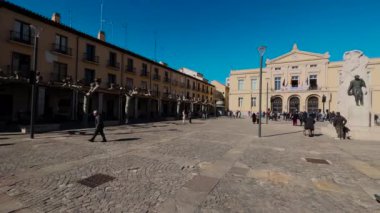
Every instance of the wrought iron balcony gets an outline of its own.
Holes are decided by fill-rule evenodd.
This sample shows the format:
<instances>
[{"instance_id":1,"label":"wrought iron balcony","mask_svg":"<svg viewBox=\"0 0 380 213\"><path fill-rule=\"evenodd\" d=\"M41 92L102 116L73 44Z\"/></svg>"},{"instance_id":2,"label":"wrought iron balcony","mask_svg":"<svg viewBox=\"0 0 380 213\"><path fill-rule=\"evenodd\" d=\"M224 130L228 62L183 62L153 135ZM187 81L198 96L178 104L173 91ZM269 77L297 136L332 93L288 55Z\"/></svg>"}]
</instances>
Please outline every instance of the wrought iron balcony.
<instances>
[{"instance_id":1,"label":"wrought iron balcony","mask_svg":"<svg viewBox=\"0 0 380 213\"><path fill-rule=\"evenodd\" d=\"M108 60L107 66L118 69L120 69L120 63L112 60Z\"/></svg>"},{"instance_id":2,"label":"wrought iron balcony","mask_svg":"<svg viewBox=\"0 0 380 213\"><path fill-rule=\"evenodd\" d=\"M10 40L26 44L31 45L35 44L34 43L34 41L31 34L29 33L24 33L16 31L10 31Z\"/></svg>"},{"instance_id":3,"label":"wrought iron balcony","mask_svg":"<svg viewBox=\"0 0 380 213\"><path fill-rule=\"evenodd\" d=\"M147 77L148 75L148 71L146 70L141 70L140 76Z\"/></svg>"},{"instance_id":4,"label":"wrought iron balcony","mask_svg":"<svg viewBox=\"0 0 380 213\"><path fill-rule=\"evenodd\" d=\"M165 83L170 83L170 78L169 77L165 77L164 80Z\"/></svg>"},{"instance_id":5,"label":"wrought iron balcony","mask_svg":"<svg viewBox=\"0 0 380 213\"><path fill-rule=\"evenodd\" d=\"M128 65L127 65L125 69L125 71L132 73L136 73L136 68L132 66Z\"/></svg>"},{"instance_id":6,"label":"wrought iron balcony","mask_svg":"<svg viewBox=\"0 0 380 213\"><path fill-rule=\"evenodd\" d=\"M56 82L61 82L65 79L67 78L67 73L65 72L58 72L55 71L51 72L50 80Z\"/></svg>"},{"instance_id":7,"label":"wrought iron balcony","mask_svg":"<svg viewBox=\"0 0 380 213\"><path fill-rule=\"evenodd\" d=\"M61 44L57 43L53 43L52 46L52 51L62 54L63 54L67 55L72 56L72 48L67 47L69 46L64 46Z\"/></svg>"},{"instance_id":8,"label":"wrought iron balcony","mask_svg":"<svg viewBox=\"0 0 380 213\"><path fill-rule=\"evenodd\" d=\"M98 64L99 62L99 56L96 56L88 53L84 53L83 56L83 60L86 61L96 63Z\"/></svg>"}]
</instances>

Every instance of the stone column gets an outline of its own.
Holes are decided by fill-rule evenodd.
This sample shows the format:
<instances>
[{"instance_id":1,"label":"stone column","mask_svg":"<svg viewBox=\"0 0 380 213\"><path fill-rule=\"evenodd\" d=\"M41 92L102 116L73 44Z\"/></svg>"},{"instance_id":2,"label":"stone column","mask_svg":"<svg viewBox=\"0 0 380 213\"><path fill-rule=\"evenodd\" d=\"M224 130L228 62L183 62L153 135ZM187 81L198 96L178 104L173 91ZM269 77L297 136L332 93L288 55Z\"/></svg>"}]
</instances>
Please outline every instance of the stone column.
<instances>
[{"instance_id":1,"label":"stone column","mask_svg":"<svg viewBox=\"0 0 380 213\"><path fill-rule=\"evenodd\" d=\"M38 94L37 98L38 96L37 109L37 116L40 116L44 114L45 106L45 100L46 88L41 86L39 87L38 88Z\"/></svg>"},{"instance_id":2,"label":"stone column","mask_svg":"<svg viewBox=\"0 0 380 213\"><path fill-rule=\"evenodd\" d=\"M132 97L128 95L124 95L126 96L125 111L125 123L128 124L129 114L129 105L132 98L130 98Z\"/></svg>"},{"instance_id":3,"label":"stone column","mask_svg":"<svg viewBox=\"0 0 380 213\"><path fill-rule=\"evenodd\" d=\"M99 113L103 113L103 93L98 93L98 109L97 109Z\"/></svg>"},{"instance_id":4,"label":"stone column","mask_svg":"<svg viewBox=\"0 0 380 213\"><path fill-rule=\"evenodd\" d=\"M72 90L72 94L71 109L71 120L76 120L77 118L77 114L78 98L78 92L76 90Z\"/></svg>"},{"instance_id":5,"label":"stone column","mask_svg":"<svg viewBox=\"0 0 380 213\"><path fill-rule=\"evenodd\" d=\"M159 117L162 117L163 109L162 105L162 101L160 98L158 101L158 107Z\"/></svg>"},{"instance_id":6,"label":"stone column","mask_svg":"<svg viewBox=\"0 0 380 213\"><path fill-rule=\"evenodd\" d=\"M181 102L179 101L177 101L177 107L176 112L178 118L180 115L180 106Z\"/></svg>"},{"instance_id":7,"label":"stone column","mask_svg":"<svg viewBox=\"0 0 380 213\"><path fill-rule=\"evenodd\" d=\"M150 98L149 97L148 102L147 109L148 119L151 119L151 114L152 110L151 112L152 108L152 99Z\"/></svg>"},{"instance_id":8,"label":"stone column","mask_svg":"<svg viewBox=\"0 0 380 213\"><path fill-rule=\"evenodd\" d=\"M138 117L138 97L135 97L135 101L134 112L134 119L137 119Z\"/></svg>"}]
</instances>

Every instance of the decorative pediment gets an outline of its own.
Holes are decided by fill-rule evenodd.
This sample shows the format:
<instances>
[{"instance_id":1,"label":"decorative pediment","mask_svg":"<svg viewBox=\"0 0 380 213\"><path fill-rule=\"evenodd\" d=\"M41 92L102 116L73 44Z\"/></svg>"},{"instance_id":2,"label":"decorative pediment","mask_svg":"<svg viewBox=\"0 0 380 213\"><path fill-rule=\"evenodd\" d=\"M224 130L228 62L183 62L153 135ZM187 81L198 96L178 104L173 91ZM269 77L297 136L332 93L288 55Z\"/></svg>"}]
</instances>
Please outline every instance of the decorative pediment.
<instances>
[{"instance_id":1,"label":"decorative pediment","mask_svg":"<svg viewBox=\"0 0 380 213\"><path fill-rule=\"evenodd\" d=\"M330 56L328 52L327 52L324 54L320 54L303 51L300 51L297 46L296 44L295 44L290 52L278 57L271 60L269 59L267 59L266 64L276 64L294 62L305 61L309 61L325 59L329 59Z\"/></svg>"}]
</instances>

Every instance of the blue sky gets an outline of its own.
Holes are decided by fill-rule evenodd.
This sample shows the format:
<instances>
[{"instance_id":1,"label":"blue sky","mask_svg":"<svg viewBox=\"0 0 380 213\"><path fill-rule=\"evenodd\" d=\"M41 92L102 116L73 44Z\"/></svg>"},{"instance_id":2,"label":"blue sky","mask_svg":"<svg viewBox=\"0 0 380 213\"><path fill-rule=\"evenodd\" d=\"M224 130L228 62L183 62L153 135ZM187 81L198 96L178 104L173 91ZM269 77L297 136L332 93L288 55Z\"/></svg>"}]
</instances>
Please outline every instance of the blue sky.
<instances>
[{"instance_id":1,"label":"blue sky","mask_svg":"<svg viewBox=\"0 0 380 213\"><path fill-rule=\"evenodd\" d=\"M264 43L268 47L265 57L274 58L289 51L295 41L301 50L321 53L330 52L332 61L341 60L343 53L348 50L355 49L361 50L370 57L380 57L380 21L380 0L228 0L104 0L104 18L106 22L104 26L108 41L133 51L146 57L154 59L154 42L157 37L157 60L166 62L173 68L187 67L203 73L210 80L216 79L224 83L231 69L255 68L259 66L257 47ZM95 36L100 27L100 0L12 0L10 1L48 17L54 12L61 12L62 22L88 34Z\"/></svg>"}]
</instances>

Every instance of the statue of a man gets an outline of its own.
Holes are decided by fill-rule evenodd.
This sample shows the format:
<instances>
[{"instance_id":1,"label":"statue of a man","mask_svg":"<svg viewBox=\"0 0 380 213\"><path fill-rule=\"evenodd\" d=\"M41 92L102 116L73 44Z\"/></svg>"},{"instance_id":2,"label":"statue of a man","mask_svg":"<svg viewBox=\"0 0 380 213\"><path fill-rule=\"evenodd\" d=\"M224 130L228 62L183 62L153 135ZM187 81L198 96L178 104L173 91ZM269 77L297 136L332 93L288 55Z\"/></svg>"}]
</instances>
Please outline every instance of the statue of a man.
<instances>
[{"instance_id":1,"label":"statue of a man","mask_svg":"<svg viewBox=\"0 0 380 213\"><path fill-rule=\"evenodd\" d=\"M363 79L361 79L359 75L355 75L355 79L351 81L348 90L348 94L349 96L353 96L355 97L356 105L359 106L363 106L363 94L362 87L366 88L366 85ZM365 93L366 94L367 94L366 90Z\"/></svg>"}]
</instances>

